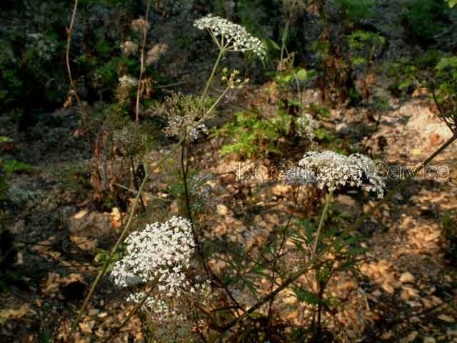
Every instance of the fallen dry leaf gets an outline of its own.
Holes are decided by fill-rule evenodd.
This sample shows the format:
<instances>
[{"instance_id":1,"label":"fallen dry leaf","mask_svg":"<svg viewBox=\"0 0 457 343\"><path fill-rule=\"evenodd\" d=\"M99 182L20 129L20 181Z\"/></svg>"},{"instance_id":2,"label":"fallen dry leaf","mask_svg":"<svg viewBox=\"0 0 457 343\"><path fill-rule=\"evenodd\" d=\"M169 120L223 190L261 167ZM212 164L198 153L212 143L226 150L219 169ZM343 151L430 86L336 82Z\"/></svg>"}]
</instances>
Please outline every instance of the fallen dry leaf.
<instances>
[{"instance_id":1,"label":"fallen dry leaf","mask_svg":"<svg viewBox=\"0 0 457 343\"><path fill-rule=\"evenodd\" d=\"M389 332L384 332L386 333L382 334L381 339L386 340L390 340L393 336L393 332L391 331L387 331Z\"/></svg>"},{"instance_id":2,"label":"fallen dry leaf","mask_svg":"<svg viewBox=\"0 0 457 343\"><path fill-rule=\"evenodd\" d=\"M394 294L394 289L389 283L385 282L381 286L383 290L387 292L387 293L391 295Z\"/></svg>"},{"instance_id":3,"label":"fallen dry leaf","mask_svg":"<svg viewBox=\"0 0 457 343\"><path fill-rule=\"evenodd\" d=\"M0 313L0 322L2 322L9 319L19 319L23 317L28 313L31 311L28 304L23 304L20 308L16 309L9 309L1 310Z\"/></svg>"},{"instance_id":4,"label":"fallen dry leaf","mask_svg":"<svg viewBox=\"0 0 457 343\"><path fill-rule=\"evenodd\" d=\"M47 252L52 247L55 237L50 237L49 239L42 241L38 242L36 245L31 248L31 251L41 254Z\"/></svg>"},{"instance_id":5,"label":"fallen dry leaf","mask_svg":"<svg viewBox=\"0 0 457 343\"><path fill-rule=\"evenodd\" d=\"M418 334L418 332L416 331L414 331L410 333L406 338L401 341L402 342L408 343L412 342L417 338Z\"/></svg>"},{"instance_id":6,"label":"fallen dry leaf","mask_svg":"<svg viewBox=\"0 0 457 343\"><path fill-rule=\"evenodd\" d=\"M450 323L454 323L455 321L455 319L454 318L450 316L445 314L442 314L438 316L438 320L439 319L446 322Z\"/></svg>"},{"instance_id":7,"label":"fallen dry leaf","mask_svg":"<svg viewBox=\"0 0 457 343\"><path fill-rule=\"evenodd\" d=\"M436 231L424 237L424 240L428 242L431 241L435 240L439 238L440 238L441 234L441 232L440 231Z\"/></svg>"},{"instance_id":8,"label":"fallen dry leaf","mask_svg":"<svg viewBox=\"0 0 457 343\"><path fill-rule=\"evenodd\" d=\"M222 204L217 204L217 213L222 216L228 215L229 211L228 207Z\"/></svg>"},{"instance_id":9,"label":"fallen dry leaf","mask_svg":"<svg viewBox=\"0 0 457 343\"><path fill-rule=\"evenodd\" d=\"M80 325L79 326L82 332L89 334L92 334L92 329L89 324L90 323L83 322L78 324Z\"/></svg>"},{"instance_id":10,"label":"fallen dry leaf","mask_svg":"<svg viewBox=\"0 0 457 343\"><path fill-rule=\"evenodd\" d=\"M402 273L400 277L400 282L403 283L413 283L415 279L413 275L411 273L407 272L403 273Z\"/></svg>"},{"instance_id":11,"label":"fallen dry leaf","mask_svg":"<svg viewBox=\"0 0 457 343\"><path fill-rule=\"evenodd\" d=\"M88 210L87 209L83 209L85 210L82 210L77 213L72 217L75 219L81 219L88 214Z\"/></svg>"}]
</instances>

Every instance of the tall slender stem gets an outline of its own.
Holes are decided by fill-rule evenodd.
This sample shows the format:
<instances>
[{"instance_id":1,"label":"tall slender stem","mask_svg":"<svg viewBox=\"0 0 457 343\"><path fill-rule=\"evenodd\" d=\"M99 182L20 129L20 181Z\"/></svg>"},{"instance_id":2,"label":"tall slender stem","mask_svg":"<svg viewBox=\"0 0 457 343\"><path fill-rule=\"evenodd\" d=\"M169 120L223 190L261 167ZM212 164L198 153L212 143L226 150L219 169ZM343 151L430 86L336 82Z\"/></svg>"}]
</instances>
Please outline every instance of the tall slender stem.
<instances>
[{"instance_id":1,"label":"tall slender stem","mask_svg":"<svg viewBox=\"0 0 457 343\"><path fill-rule=\"evenodd\" d=\"M221 48L219 52L219 54L214 65L211 73L209 78L208 79L204 90L201 97L202 104L202 108L208 92L210 85L211 84L215 74L218 66L222 57L225 52L225 49Z\"/></svg>"},{"instance_id":2,"label":"tall slender stem","mask_svg":"<svg viewBox=\"0 0 457 343\"><path fill-rule=\"evenodd\" d=\"M135 112L135 120L138 124L139 120L140 104L140 99L142 88L142 79L144 74L145 68L145 63L144 61L146 41L147 41L148 27L144 27L143 32L142 39L142 43L140 55L140 70L137 83L138 84L137 89L136 103ZM145 14L145 18L146 22L148 22L151 0L149 0L147 4L146 12Z\"/></svg>"},{"instance_id":3,"label":"tall slender stem","mask_svg":"<svg viewBox=\"0 0 457 343\"><path fill-rule=\"evenodd\" d=\"M75 0L70 21L70 24L68 28L66 28L67 37L65 58L68 77L70 85L70 90L69 97L71 100L71 96L74 96L78 104L81 113L82 123L83 128L86 128L87 124L87 113L86 113L81 100L79 96L76 88L76 84L73 78L71 67L70 56L70 50L73 33L73 29L75 21L77 11L78 7L78 0Z\"/></svg>"},{"instance_id":4,"label":"tall slender stem","mask_svg":"<svg viewBox=\"0 0 457 343\"><path fill-rule=\"evenodd\" d=\"M281 45L280 60L279 62L282 68L284 68L283 60L284 58L284 54L286 47L286 42L288 34L290 22L289 16L286 20L286 24L283 31L281 41Z\"/></svg>"},{"instance_id":5,"label":"tall slender stem","mask_svg":"<svg viewBox=\"0 0 457 343\"><path fill-rule=\"evenodd\" d=\"M321 231L325 221L325 218L327 214L332 197L332 193L330 190L330 192L326 194L325 203L325 205L319 221L318 227L312 251L311 258L312 259L315 257L320 240Z\"/></svg>"}]
</instances>

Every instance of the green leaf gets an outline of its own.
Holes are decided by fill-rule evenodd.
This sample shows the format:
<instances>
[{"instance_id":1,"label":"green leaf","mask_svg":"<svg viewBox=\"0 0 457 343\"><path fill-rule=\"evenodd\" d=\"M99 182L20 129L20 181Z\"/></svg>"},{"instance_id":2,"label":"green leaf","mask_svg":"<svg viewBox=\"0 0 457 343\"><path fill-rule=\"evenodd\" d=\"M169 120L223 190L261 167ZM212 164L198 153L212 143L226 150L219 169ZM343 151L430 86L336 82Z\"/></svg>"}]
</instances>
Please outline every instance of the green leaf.
<instances>
[{"instance_id":1,"label":"green leaf","mask_svg":"<svg viewBox=\"0 0 457 343\"><path fill-rule=\"evenodd\" d=\"M2 136L0 136L0 143L8 143L13 141L10 137Z\"/></svg>"},{"instance_id":2,"label":"green leaf","mask_svg":"<svg viewBox=\"0 0 457 343\"><path fill-rule=\"evenodd\" d=\"M295 74L296 81L297 80L303 82L307 80L308 78L308 74L306 70L307 69L301 68Z\"/></svg>"},{"instance_id":3,"label":"green leaf","mask_svg":"<svg viewBox=\"0 0 457 343\"><path fill-rule=\"evenodd\" d=\"M275 77L275 81L279 83L284 84L289 83L292 79L292 74L288 74L290 73L286 74L280 74Z\"/></svg>"},{"instance_id":4,"label":"green leaf","mask_svg":"<svg viewBox=\"0 0 457 343\"><path fill-rule=\"evenodd\" d=\"M52 341L52 334L50 330L49 329L45 329L40 335L39 338L39 342L42 343L51 343Z\"/></svg>"},{"instance_id":5,"label":"green leaf","mask_svg":"<svg viewBox=\"0 0 457 343\"><path fill-rule=\"evenodd\" d=\"M441 58L437 65L436 64L436 69L440 72L442 72L446 70L447 69L457 69L457 56L452 56L454 57L445 57Z\"/></svg>"},{"instance_id":6,"label":"green leaf","mask_svg":"<svg viewBox=\"0 0 457 343\"><path fill-rule=\"evenodd\" d=\"M277 50L281 50L281 47L274 41L270 39L268 39L268 43L271 44L272 47Z\"/></svg>"},{"instance_id":7,"label":"green leaf","mask_svg":"<svg viewBox=\"0 0 457 343\"><path fill-rule=\"evenodd\" d=\"M309 304L316 305L319 303L319 299L318 296L313 293L301 288L294 288L293 290L297 298L300 302L305 302Z\"/></svg>"},{"instance_id":8,"label":"green leaf","mask_svg":"<svg viewBox=\"0 0 457 343\"><path fill-rule=\"evenodd\" d=\"M410 80L406 80L402 82L398 85L398 89L400 90L403 90L408 88L414 83Z\"/></svg>"},{"instance_id":9,"label":"green leaf","mask_svg":"<svg viewBox=\"0 0 457 343\"><path fill-rule=\"evenodd\" d=\"M30 172L33 168L32 166L26 163L22 162L13 159L11 160L6 160L3 165L4 170L7 174L18 173L23 173Z\"/></svg>"}]
</instances>

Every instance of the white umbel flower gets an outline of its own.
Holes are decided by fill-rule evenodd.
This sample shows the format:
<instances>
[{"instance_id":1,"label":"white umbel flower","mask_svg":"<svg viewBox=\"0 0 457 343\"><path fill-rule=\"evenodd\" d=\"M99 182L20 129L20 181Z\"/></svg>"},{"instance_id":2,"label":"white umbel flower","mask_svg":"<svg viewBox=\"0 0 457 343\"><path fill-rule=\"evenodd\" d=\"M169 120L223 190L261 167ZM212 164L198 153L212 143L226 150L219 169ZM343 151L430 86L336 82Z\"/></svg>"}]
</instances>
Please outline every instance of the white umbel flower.
<instances>
[{"instance_id":1,"label":"white umbel flower","mask_svg":"<svg viewBox=\"0 0 457 343\"><path fill-rule=\"evenodd\" d=\"M182 289L189 287L189 283L185 275L183 270L189 267L190 262L195 246L192 234L191 225L189 220L176 216L164 223L156 223L147 225L144 230L132 232L125 241L126 245L127 255L119 261L114 264L111 275L116 285L121 286L125 286L148 282L155 280L158 282L158 289L168 295L179 294Z\"/></svg>"},{"instance_id":2,"label":"white umbel flower","mask_svg":"<svg viewBox=\"0 0 457 343\"><path fill-rule=\"evenodd\" d=\"M201 30L208 30L218 46L226 51L242 51L240 52L252 51L262 60L265 56L265 47L261 40L253 36L242 26L231 22L226 19L208 14L207 16L197 19L194 23L195 27ZM220 37L221 41L216 37Z\"/></svg>"},{"instance_id":3,"label":"white umbel flower","mask_svg":"<svg viewBox=\"0 0 457 343\"><path fill-rule=\"evenodd\" d=\"M331 151L326 151L320 152L313 151L305 153L302 159L298 163L299 167L294 169L288 173L289 179L292 175L295 182L308 183L315 183L321 188L328 188L329 191L333 191L339 187L346 186L359 187L368 191L376 192L380 199L384 196L385 183L382 178L378 175L375 163L367 156L360 154L353 154L349 156L340 155Z\"/></svg>"}]
</instances>

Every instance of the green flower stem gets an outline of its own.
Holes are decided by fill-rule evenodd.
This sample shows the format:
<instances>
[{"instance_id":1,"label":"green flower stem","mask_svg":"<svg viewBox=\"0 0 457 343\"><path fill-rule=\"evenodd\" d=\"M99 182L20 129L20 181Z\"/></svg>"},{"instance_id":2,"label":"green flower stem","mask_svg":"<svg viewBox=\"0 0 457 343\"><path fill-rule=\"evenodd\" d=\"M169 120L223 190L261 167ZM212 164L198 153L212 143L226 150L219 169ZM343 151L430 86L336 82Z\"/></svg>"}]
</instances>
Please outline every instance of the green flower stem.
<instances>
[{"instance_id":1,"label":"green flower stem","mask_svg":"<svg viewBox=\"0 0 457 343\"><path fill-rule=\"evenodd\" d=\"M221 60L224 53L225 53L225 49L221 48L220 49L219 54L214 65L211 73L209 78L208 79L204 90L201 97L201 103L203 108L203 105L208 92L210 85L211 84L215 74L218 66Z\"/></svg>"},{"instance_id":2,"label":"green flower stem","mask_svg":"<svg viewBox=\"0 0 457 343\"><path fill-rule=\"evenodd\" d=\"M286 42L288 35L289 31L290 21L289 17L287 17L285 26L282 34L281 43L280 61L281 65L283 62L284 54L286 47Z\"/></svg>"},{"instance_id":3,"label":"green flower stem","mask_svg":"<svg viewBox=\"0 0 457 343\"><path fill-rule=\"evenodd\" d=\"M320 240L321 231L329 208L330 203L333 197L333 193L331 190L330 192L326 194L325 203L325 204L319 223L315 239L312 251L311 258L312 259L315 257Z\"/></svg>"}]
</instances>

